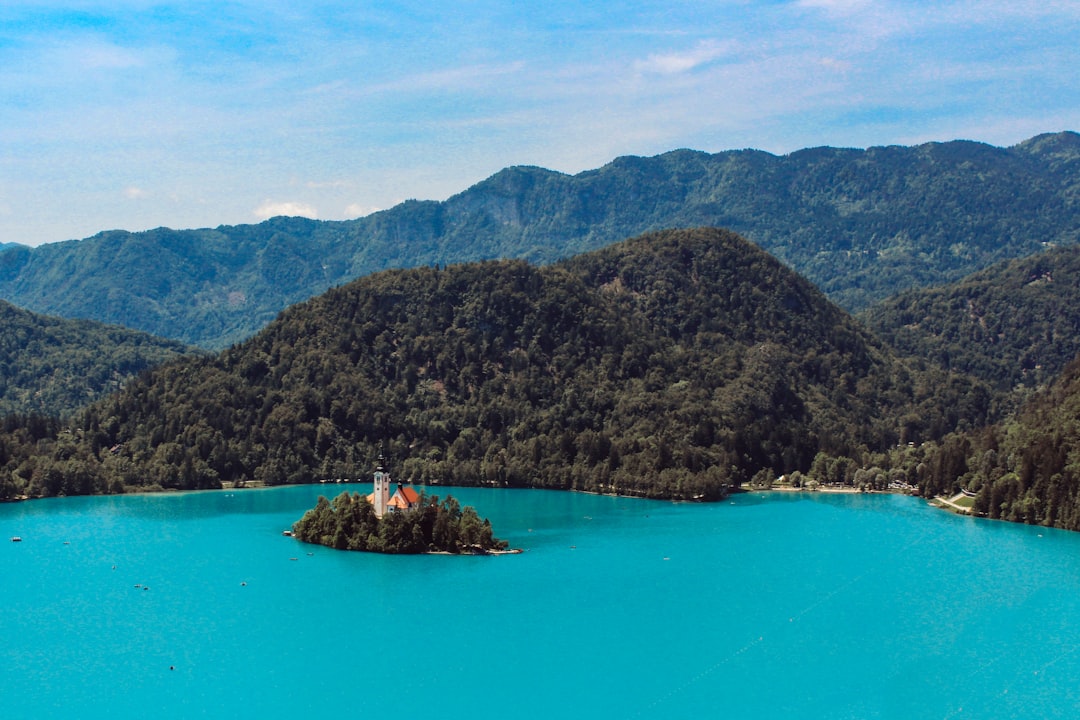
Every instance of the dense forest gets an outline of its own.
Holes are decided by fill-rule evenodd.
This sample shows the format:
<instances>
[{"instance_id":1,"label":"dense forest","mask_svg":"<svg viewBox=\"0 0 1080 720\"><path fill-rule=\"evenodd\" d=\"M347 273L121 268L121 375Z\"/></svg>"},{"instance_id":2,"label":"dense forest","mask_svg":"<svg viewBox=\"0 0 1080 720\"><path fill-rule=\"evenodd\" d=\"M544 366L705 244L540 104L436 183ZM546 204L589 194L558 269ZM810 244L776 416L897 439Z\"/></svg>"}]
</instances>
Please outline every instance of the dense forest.
<instances>
[{"instance_id":1,"label":"dense forest","mask_svg":"<svg viewBox=\"0 0 1080 720\"><path fill-rule=\"evenodd\" d=\"M320 495L315 506L293 525L293 535L302 541L340 549L395 554L417 554L431 552L479 554L505 550L509 544L494 537L490 521L480 518L471 506L463 507L450 495L440 503L439 498L421 494L419 505L406 511L388 513L381 519L376 517L372 504L362 495L343 492L331 501Z\"/></svg>"},{"instance_id":2,"label":"dense forest","mask_svg":"<svg viewBox=\"0 0 1080 720\"><path fill-rule=\"evenodd\" d=\"M1002 393L1012 393L1020 400L1055 378L1080 351L1080 247L1053 248L1025 258L1004 262L948 285L905 292L865 311L859 316L876 335L896 347L903 355L929 358L943 367L976 376Z\"/></svg>"},{"instance_id":3,"label":"dense forest","mask_svg":"<svg viewBox=\"0 0 1080 720\"><path fill-rule=\"evenodd\" d=\"M1011 419L977 431L951 434L926 454L922 467L922 486L927 494L952 493L962 488L975 493L973 512L993 518L1080 530L1080 357L1067 366L1055 383L1037 395Z\"/></svg>"},{"instance_id":4,"label":"dense forest","mask_svg":"<svg viewBox=\"0 0 1080 720\"><path fill-rule=\"evenodd\" d=\"M1041 135L1009 149L965 141L864 149L813 148L780 157L751 149L713 154L681 150L649 158L623 157L601 168L570 176L534 167L508 168L444 202L411 202L346 223L278 217L260 224L197 230L108 231L84 240L0 249L0 297L35 311L114 323L217 350L251 336L289 305L381 269L503 258L549 263L651 230L717 225L739 232L808 278L841 306L856 311L901 290L952 281L1002 260L1032 254L1048 243L1067 245L1080 240L1080 219L1075 199L1080 188L1080 134Z\"/></svg>"},{"instance_id":5,"label":"dense forest","mask_svg":"<svg viewBox=\"0 0 1080 720\"><path fill-rule=\"evenodd\" d=\"M35 414L53 416L68 416L106 394L117 390L136 375L151 367L194 353L195 349L174 341L153 337L144 333L90 321L62 319L35 314L0 301L0 416Z\"/></svg>"},{"instance_id":6,"label":"dense forest","mask_svg":"<svg viewBox=\"0 0 1080 720\"><path fill-rule=\"evenodd\" d=\"M290 308L257 336L214 357L193 358L151 370L93 406L66 427L12 423L0 438L0 497L116 492L131 488L212 488L227 483L298 483L355 475L383 449L402 461L401 477L415 483L560 488L654 497L716 499L743 482L792 472L813 473L825 481L852 482L857 468L886 462L878 457L897 444L916 444L995 420L991 391L978 381L917 361L901 361L808 282L753 245L726 230L657 232L545 267L507 260L381 272Z\"/></svg>"}]
</instances>

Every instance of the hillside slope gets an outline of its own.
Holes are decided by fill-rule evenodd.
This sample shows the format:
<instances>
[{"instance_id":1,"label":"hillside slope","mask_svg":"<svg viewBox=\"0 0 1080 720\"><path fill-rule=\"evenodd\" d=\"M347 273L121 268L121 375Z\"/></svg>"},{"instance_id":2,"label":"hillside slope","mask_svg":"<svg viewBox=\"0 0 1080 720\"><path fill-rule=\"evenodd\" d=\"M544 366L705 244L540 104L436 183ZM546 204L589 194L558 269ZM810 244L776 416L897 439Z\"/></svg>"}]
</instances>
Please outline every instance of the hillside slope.
<instances>
[{"instance_id":1,"label":"hillside slope","mask_svg":"<svg viewBox=\"0 0 1080 720\"><path fill-rule=\"evenodd\" d=\"M144 333L89 321L70 320L34 314L0 301L0 415L19 414L68 415L120 387L143 370L193 353L193 349L176 342L150 336Z\"/></svg>"},{"instance_id":2,"label":"hillside slope","mask_svg":"<svg viewBox=\"0 0 1080 720\"><path fill-rule=\"evenodd\" d=\"M1068 365L1056 381L1039 393L1012 418L982 430L951 435L927 458L925 474L921 484L927 494L950 493L962 488L975 493L973 512L993 518L1080 531L1080 361L1079 357Z\"/></svg>"},{"instance_id":3,"label":"hillside slope","mask_svg":"<svg viewBox=\"0 0 1080 720\"><path fill-rule=\"evenodd\" d=\"M905 292L865 311L860 317L874 333L906 355L926 357L948 368L976 376L1003 393L1015 393L1021 398L1055 378L1080 351L1080 246L1051 249L1025 258L1004 262L947 285Z\"/></svg>"},{"instance_id":4,"label":"hillside slope","mask_svg":"<svg viewBox=\"0 0 1080 720\"><path fill-rule=\"evenodd\" d=\"M918 369L900 362L808 282L753 245L727 231L703 229L655 233L543 268L510 260L385 272L370 276L288 309L256 337L217 356L174 364L150 372L88 411L69 437L7 452L8 491L40 495L98 492L145 484L176 488L218 487L223 482L299 483L365 474L381 450L398 463L403 477L417 482L573 489L672 498L716 498L755 475L807 470L819 455L850 456L944 434L962 423L986 422L990 394L962 377Z\"/></svg>"},{"instance_id":5,"label":"hillside slope","mask_svg":"<svg viewBox=\"0 0 1080 720\"><path fill-rule=\"evenodd\" d=\"M817 284L830 298L849 309L859 309L899 291L954 280L1000 260L1027 255L1049 243L1072 244L1080 237L1080 134L1042 135L1008 149L964 141L860 150L816 148L781 156L750 150L705 154L684 149L649 158L623 157L603 167L571 176L531 167L511 167L442 203L412 201L348 223L276 218L257 225L178 231L163 228L141 233L105 232L90 239L0 251L0 296L35 311L120 324L210 348L221 348L254 334L286 306L380 269L514 257L544 264L651 230L719 225L741 233Z\"/></svg>"}]
</instances>

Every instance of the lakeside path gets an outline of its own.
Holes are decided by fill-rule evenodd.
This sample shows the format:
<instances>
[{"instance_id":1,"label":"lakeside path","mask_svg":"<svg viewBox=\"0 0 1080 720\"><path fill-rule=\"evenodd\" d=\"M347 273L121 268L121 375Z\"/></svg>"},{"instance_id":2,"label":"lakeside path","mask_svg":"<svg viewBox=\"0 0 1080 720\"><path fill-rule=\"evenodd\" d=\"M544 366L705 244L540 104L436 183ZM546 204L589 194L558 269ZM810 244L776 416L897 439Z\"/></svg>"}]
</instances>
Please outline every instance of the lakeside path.
<instances>
[{"instance_id":1,"label":"lakeside path","mask_svg":"<svg viewBox=\"0 0 1080 720\"><path fill-rule=\"evenodd\" d=\"M972 509L969 507L965 507L958 504L955 501L966 496L962 493L958 493L951 498L945 498L941 496L935 496L932 500L939 503L944 507L952 510L958 513L967 515L972 513Z\"/></svg>"}]
</instances>

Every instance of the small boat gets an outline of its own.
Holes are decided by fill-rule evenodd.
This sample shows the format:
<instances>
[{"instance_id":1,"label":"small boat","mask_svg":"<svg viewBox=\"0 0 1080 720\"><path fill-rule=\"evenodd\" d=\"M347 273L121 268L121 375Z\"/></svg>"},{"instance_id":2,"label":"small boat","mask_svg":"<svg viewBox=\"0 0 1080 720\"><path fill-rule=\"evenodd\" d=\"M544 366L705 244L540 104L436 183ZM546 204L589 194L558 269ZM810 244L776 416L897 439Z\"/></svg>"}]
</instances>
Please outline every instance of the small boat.
<instances>
[{"instance_id":1,"label":"small boat","mask_svg":"<svg viewBox=\"0 0 1080 720\"><path fill-rule=\"evenodd\" d=\"M291 537L293 536L293 532L287 529L282 532L283 536L287 537Z\"/></svg>"},{"instance_id":2,"label":"small boat","mask_svg":"<svg viewBox=\"0 0 1080 720\"><path fill-rule=\"evenodd\" d=\"M13 536L11 539L12 542L21 542L22 538L19 536Z\"/></svg>"}]
</instances>

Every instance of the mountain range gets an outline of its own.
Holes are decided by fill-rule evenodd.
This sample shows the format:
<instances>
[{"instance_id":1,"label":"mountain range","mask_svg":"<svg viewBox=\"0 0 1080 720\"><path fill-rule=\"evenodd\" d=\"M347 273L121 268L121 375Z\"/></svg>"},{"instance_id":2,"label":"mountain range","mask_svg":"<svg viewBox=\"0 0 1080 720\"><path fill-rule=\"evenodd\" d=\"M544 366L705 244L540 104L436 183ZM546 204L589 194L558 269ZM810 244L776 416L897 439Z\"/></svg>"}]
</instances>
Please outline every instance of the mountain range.
<instances>
[{"instance_id":1,"label":"mountain range","mask_svg":"<svg viewBox=\"0 0 1080 720\"><path fill-rule=\"evenodd\" d=\"M542 264L598 248L647 231L717 225L739 232L809 279L841 306L854 312L903 290L949 282L1005 259L1028 255L1048 246L1074 244L1080 237L1080 134L1066 132L1038 136L1007 149L966 141L856 149L814 148L779 156L751 149L710 154L681 149L651 158L622 157L603 167L571 176L534 167L511 167L443 202L411 201L357 220L335 222L278 217L259 224L192 230L108 231L84 240L0 249L0 296L21 307L48 314L118 324L215 350L252 336L287 306L364 275L388 268L447 264L481 259L518 258Z\"/></svg>"},{"instance_id":2,"label":"mountain range","mask_svg":"<svg viewBox=\"0 0 1080 720\"><path fill-rule=\"evenodd\" d=\"M216 356L113 326L41 316L0 302L0 498L253 483L281 484L347 476L384 448L400 458L408 475L420 482L552 487L670 498L716 498L748 479L766 484L778 473L877 488L898 480L929 494L970 491L977 513L1080 530L1080 436L1073 411L1080 395L1080 321L1077 180L1080 135L1059 132L1003 149L960 141L907 148L811 149L779 157L751 150L710 155L681 150L652 158L621 158L595 171L568 176L536 168L510 168L442 203L412 201L357 221L330 223L291 218L213 230L109 232L84 240L32 248L0 244L0 291L71 315L94 314L228 350ZM738 227L783 263L729 232L706 228L659 232L613 244L623 233L702 221ZM451 259L522 257L532 262L503 260L443 267ZM89 401L94 403L67 422L34 414L69 415Z\"/></svg>"},{"instance_id":3,"label":"mountain range","mask_svg":"<svg viewBox=\"0 0 1080 720\"><path fill-rule=\"evenodd\" d=\"M938 439L961 425L980 426L991 420L991 393L975 380L900 358L803 278L751 243L726 230L700 229L649 234L547 266L509 260L380 272L290 307L256 336L215 356L183 359L148 371L86 410L67 430L48 438L19 427L0 436L0 496L113 492L150 486L182 489L220 487L224 483L295 483L360 476L383 451L400 466L399 476L416 482L572 489L656 497L714 500L742 482L789 472L820 472L848 482L857 467L879 461L892 446Z\"/></svg>"}]
</instances>

